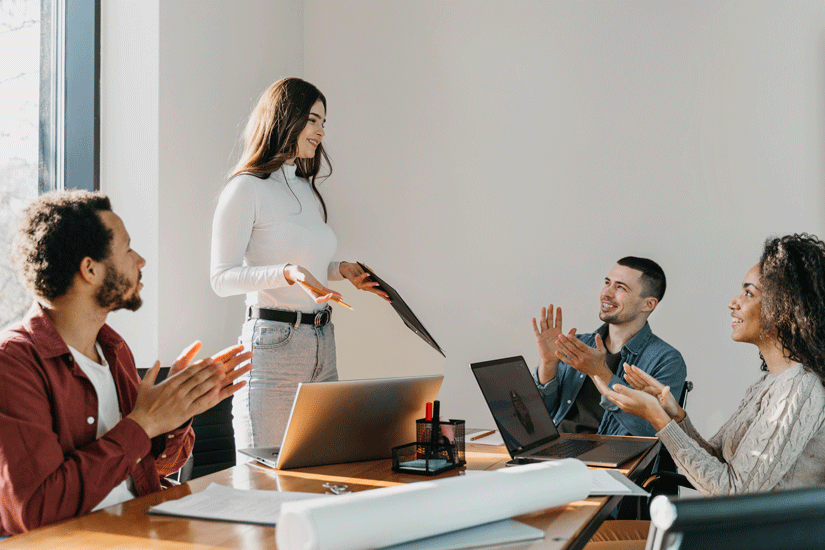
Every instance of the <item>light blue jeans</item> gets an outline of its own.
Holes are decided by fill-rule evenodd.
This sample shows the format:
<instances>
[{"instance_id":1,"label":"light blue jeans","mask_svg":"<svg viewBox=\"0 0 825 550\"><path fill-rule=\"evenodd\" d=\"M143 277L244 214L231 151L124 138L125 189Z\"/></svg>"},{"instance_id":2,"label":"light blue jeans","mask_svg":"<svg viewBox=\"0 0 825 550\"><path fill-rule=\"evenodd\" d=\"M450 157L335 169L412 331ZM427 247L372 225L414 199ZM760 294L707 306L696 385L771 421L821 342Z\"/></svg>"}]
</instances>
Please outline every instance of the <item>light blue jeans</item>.
<instances>
[{"instance_id":1,"label":"light blue jeans","mask_svg":"<svg viewBox=\"0 0 825 550\"><path fill-rule=\"evenodd\" d=\"M302 382L338 381L334 336L334 328L332 322L320 328L307 324L294 324L258 319L249 319L244 323L240 340L246 350L253 350L253 370L242 378L248 384L233 396L233 425L235 436L236 449L255 447L269 447L281 445L298 384ZM248 461L249 457L238 454L238 461Z\"/></svg>"}]
</instances>

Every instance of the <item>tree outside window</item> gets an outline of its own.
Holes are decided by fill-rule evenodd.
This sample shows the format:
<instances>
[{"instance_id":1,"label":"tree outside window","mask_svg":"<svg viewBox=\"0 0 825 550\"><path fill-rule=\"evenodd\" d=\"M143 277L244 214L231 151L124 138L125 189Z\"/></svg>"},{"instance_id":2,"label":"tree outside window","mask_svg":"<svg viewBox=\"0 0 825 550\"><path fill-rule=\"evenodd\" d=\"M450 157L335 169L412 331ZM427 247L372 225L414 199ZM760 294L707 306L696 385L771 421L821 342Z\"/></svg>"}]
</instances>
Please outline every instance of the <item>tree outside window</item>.
<instances>
[{"instance_id":1,"label":"tree outside window","mask_svg":"<svg viewBox=\"0 0 825 550\"><path fill-rule=\"evenodd\" d=\"M99 176L99 72L100 0L0 0L0 328L20 319L28 309L31 299L19 283L10 261L11 246L21 211L41 192L66 188L97 189Z\"/></svg>"},{"instance_id":2,"label":"tree outside window","mask_svg":"<svg viewBox=\"0 0 825 550\"><path fill-rule=\"evenodd\" d=\"M40 54L40 30L41 9L40 0L0 0L0 50L2 57L0 64L0 328L20 319L28 309L31 299L19 283L10 261L10 250L20 213L38 194Z\"/></svg>"}]
</instances>

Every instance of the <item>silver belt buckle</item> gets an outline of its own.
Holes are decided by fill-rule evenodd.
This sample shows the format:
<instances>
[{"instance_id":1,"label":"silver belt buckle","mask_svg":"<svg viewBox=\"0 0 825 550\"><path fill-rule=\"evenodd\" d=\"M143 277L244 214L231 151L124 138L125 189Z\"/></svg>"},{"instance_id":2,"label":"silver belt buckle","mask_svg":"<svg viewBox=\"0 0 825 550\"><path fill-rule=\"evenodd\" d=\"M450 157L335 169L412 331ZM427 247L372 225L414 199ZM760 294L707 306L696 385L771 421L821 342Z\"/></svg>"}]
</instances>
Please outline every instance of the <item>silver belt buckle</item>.
<instances>
[{"instance_id":1,"label":"silver belt buckle","mask_svg":"<svg viewBox=\"0 0 825 550\"><path fill-rule=\"evenodd\" d=\"M319 328L328 323L330 318L330 312L328 309L324 309L316 313L314 320L314 327Z\"/></svg>"}]
</instances>

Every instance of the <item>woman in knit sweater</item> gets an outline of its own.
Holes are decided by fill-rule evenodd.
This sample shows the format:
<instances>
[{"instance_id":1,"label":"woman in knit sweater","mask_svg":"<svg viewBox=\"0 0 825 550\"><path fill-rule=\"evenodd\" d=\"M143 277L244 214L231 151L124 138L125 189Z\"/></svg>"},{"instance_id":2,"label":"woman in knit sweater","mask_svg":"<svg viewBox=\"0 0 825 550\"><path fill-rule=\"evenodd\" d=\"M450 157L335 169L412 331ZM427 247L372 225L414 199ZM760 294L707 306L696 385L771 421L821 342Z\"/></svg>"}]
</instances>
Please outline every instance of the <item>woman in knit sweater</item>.
<instances>
[{"instance_id":1,"label":"woman in knit sweater","mask_svg":"<svg viewBox=\"0 0 825 550\"><path fill-rule=\"evenodd\" d=\"M810 235L802 234L769 239L766 243L760 262L748 271L738 295L729 303L732 319L732 340L757 345L765 373L749 388L736 412L710 440L704 441L667 388L639 369L625 365L626 379L633 388L617 385L612 389L602 385L603 394L622 409L649 421L681 470L701 494L720 495L798 488L825 484L825 326L825 243ZM633 530L643 538L647 531L647 522L606 522L586 548L618 548L595 542L623 539ZM622 548L634 548L631 543Z\"/></svg>"}]
</instances>

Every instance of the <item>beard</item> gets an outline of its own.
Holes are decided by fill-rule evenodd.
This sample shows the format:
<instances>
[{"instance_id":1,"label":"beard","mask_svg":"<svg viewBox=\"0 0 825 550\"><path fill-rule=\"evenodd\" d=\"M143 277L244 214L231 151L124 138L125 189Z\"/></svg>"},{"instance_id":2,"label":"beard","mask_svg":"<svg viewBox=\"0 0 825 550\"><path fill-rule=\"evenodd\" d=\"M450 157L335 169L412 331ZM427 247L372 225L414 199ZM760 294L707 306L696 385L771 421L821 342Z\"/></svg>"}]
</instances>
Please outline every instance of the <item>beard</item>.
<instances>
[{"instance_id":1,"label":"beard","mask_svg":"<svg viewBox=\"0 0 825 550\"><path fill-rule=\"evenodd\" d=\"M599 319L603 322L608 324L619 325L632 321L639 315L639 312L624 312L623 314L611 312L607 313L600 311L599 314Z\"/></svg>"},{"instance_id":2,"label":"beard","mask_svg":"<svg viewBox=\"0 0 825 550\"><path fill-rule=\"evenodd\" d=\"M109 262L104 262L106 269L106 275L104 280L96 295L96 300L99 306L110 311L115 311L119 309L126 309L132 311L138 310L142 304L142 300L136 290L131 296L126 296L128 292L133 285L125 275L117 271L114 266ZM140 271L138 277L138 283L143 276Z\"/></svg>"}]
</instances>

